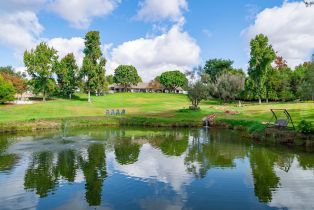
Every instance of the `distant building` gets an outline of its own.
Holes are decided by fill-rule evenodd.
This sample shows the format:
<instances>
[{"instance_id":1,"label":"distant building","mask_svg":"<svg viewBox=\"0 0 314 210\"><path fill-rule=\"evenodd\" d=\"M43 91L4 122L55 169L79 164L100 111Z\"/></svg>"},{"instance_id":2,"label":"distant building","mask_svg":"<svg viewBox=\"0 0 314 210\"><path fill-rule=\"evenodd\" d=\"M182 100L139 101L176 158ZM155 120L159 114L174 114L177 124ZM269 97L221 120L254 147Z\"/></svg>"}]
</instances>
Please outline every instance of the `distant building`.
<instances>
[{"instance_id":1,"label":"distant building","mask_svg":"<svg viewBox=\"0 0 314 210\"><path fill-rule=\"evenodd\" d=\"M141 82L136 85L131 85L128 89L127 91L130 92L135 92L154 93L168 93L169 91L162 87L161 86L157 87L153 85L150 84L152 83L145 83ZM117 84L111 84L113 85L109 85L109 92L111 93L122 92L124 91L124 87ZM175 93L181 94L185 94L188 92L184 91L181 87L177 88L176 87Z\"/></svg>"}]
</instances>

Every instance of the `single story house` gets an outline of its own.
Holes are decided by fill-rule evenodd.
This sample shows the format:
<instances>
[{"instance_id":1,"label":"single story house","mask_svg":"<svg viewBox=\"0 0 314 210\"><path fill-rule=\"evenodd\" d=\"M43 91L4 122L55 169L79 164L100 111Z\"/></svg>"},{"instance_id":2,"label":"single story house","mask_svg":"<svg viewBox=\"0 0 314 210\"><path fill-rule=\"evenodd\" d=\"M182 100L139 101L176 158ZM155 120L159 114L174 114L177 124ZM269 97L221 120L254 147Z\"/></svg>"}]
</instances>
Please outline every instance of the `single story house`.
<instances>
[{"instance_id":1,"label":"single story house","mask_svg":"<svg viewBox=\"0 0 314 210\"><path fill-rule=\"evenodd\" d=\"M153 93L168 93L169 91L164 88L160 86L156 86L149 83L148 83L141 82L136 85L131 85L128 89L127 91L130 92L136 92ZM120 85L116 84L111 84L113 85L109 85L109 93L123 92L124 91L124 87ZM185 91L180 87L178 88L176 88L175 93L182 94L187 94L187 91Z\"/></svg>"}]
</instances>

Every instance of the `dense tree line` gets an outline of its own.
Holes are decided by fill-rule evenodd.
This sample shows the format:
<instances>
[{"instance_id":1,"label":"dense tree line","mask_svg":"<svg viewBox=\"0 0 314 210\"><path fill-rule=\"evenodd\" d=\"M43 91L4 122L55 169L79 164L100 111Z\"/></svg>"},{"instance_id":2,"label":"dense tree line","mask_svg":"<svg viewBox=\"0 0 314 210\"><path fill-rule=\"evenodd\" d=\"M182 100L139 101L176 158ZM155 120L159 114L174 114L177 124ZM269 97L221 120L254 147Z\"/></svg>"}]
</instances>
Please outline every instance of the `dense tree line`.
<instances>
[{"instance_id":1,"label":"dense tree line","mask_svg":"<svg viewBox=\"0 0 314 210\"><path fill-rule=\"evenodd\" d=\"M307 100L314 100L314 61L304 63L292 69L287 64L283 57L277 55L266 36L262 34L258 34L255 38L251 40L250 45L251 49L250 54L249 67L246 75L243 70L234 68L232 60L218 59L209 59L204 66L195 68L187 74L193 79L199 76L199 80L196 84L192 83L189 86L189 97L193 106L198 105L194 102L199 98L204 99L204 95L209 97L221 99L223 101L245 100L250 101L258 100L259 103L271 101L284 101ZM200 85L205 86L200 88Z\"/></svg>"},{"instance_id":2,"label":"dense tree line","mask_svg":"<svg viewBox=\"0 0 314 210\"><path fill-rule=\"evenodd\" d=\"M59 95L71 98L74 93L79 90L84 91L88 94L88 101L91 102L91 94L102 95L108 83L106 82L105 71L106 59L102 57L100 38L99 32L95 31L89 31L85 37L85 42L84 57L82 66L80 69L78 66L73 53L68 54L64 57L59 59L57 51L43 42L39 44L36 48L29 51L25 51L24 56L24 62L27 69L27 72L30 77L29 84L34 94L42 94L44 102L47 96L52 95Z\"/></svg>"},{"instance_id":3,"label":"dense tree line","mask_svg":"<svg viewBox=\"0 0 314 210\"><path fill-rule=\"evenodd\" d=\"M314 62L306 62L292 69L287 64L283 57L277 55L266 36L259 33L250 43L250 58L247 73L240 69L234 68L232 60L224 59L210 59L202 66L197 67L186 75L178 70L172 70L164 72L149 83L150 88L166 90L171 93L180 88L190 91L189 97L195 107L202 100L210 97L220 99L225 102L237 100L259 101L259 103L273 101L314 100ZM108 85L115 83L123 87L126 92L131 85L136 85L142 81L135 67L131 65L121 65L116 68L113 75L106 75L106 60L103 56L101 49L100 35L98 31L90 31L85 36L85 45L83 63L80 68L72 52L61 59L57 54L57 51L43 42L34 48L24 53L24 61L27 75L15 72L11 67L0 67L0 103L14 100L16 94L21 95L28 90L35 94L41 94L44 102L50 95L57 95L71 99L73 94L78 91L87 93L89 103L91 99L91 94L102 95L108 90ZM187 76L194 80L199 77L199 83L192 82L189 86Z\"/></svg>"}]
</instances>

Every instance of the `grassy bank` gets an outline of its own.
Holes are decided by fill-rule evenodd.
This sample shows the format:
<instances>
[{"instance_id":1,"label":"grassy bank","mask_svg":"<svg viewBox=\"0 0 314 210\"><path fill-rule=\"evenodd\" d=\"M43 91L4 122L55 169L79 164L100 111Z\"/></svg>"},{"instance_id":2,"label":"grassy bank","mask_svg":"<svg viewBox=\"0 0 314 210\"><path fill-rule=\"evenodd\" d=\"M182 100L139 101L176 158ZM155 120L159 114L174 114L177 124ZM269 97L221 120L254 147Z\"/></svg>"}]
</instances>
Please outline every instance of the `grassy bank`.
<instances>
[{"instance_id":1,"label":"grassy bank","mask_svg":"<svg viewBox=\"0 0 314 210\"><path fill-rule=\"evenodd\" d=\"M269 109L274 108L285 108L289 110L296 125L303 119L314 122L314 103L272 103L260 105L253 103L242 104L242 107L238 107L238 104L222 104L217 101L206 101L201 104L201 111L194 111L186 110L190 103L185 95L146 93L119 93L110 95L98 97L93 97L93 103L87 103L87 99L85 95L81 95L75 99L71 100L61 99L55 99L45 102L38 101L30 105L4 105L0 106L0 131L7 131L30 130L53 128L60 128L65 121L71 127L107 125L127 125L156 126L160 127L167 126L188 127L201 126L204 117L214 113L217 115L217 121L227 124L234 127L243 127L250 130L258 130L262 128L262 122L268 122L272 116ZM127 114L123 116L105 116L103 112L107 109L126 109ZM235 112L237 114L230 114L229 111Z\"/></svg>"}]
</instances>

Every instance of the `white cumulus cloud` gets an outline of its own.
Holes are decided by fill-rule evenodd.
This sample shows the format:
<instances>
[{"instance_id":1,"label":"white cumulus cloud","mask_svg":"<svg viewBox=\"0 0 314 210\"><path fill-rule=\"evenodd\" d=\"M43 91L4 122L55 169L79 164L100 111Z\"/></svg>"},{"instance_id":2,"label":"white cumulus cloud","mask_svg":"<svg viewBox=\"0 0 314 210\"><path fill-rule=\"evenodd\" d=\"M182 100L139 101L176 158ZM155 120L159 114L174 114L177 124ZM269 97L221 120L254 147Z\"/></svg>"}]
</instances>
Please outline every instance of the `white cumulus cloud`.
<instances>
[{"instance_id":1,"label":"white cumulus cloud","mask_svg":"<svg viewBox=\"0 0 314 210\"><path fill-rule=\"evenodd\" d=\"M145 21L157 21L167 19L172 20L170 21L180 22L184 20L183 13L184 11L188 10L188 4L186 0L144 0L139 3L140 8L137 14L137 18L138 18Z\"/></svg>"},{"instance_id":2,"label":"white cumulus cloud","mask_svg":"<svg viewBox=\"0 0 314 210\"><path fill-rule=\"evenodd\" d=\"M287 60L288 64L293 67L309 59L310 55L314 52L314 7L306 7L303 2L287 2L285 1L282 6L266 9L257 14L254 24L245 30L245 34L250 38L252 38L257 34L262 33L268 36L272 45L277 52Z\"/></svg>"},{"instance_id":3,"label":"white cumulus cloud","mask_svg":"<svg viewBox=\"0 0 314 210\"><path fill-rule=\"evenodd\" d=\"M278 169L275 170L277 175L280 179L280 188L274 190L272 197L273 197L272 201L268 204L272 207L275 207L281 209L289 209L293 210L304 209L314 209L313 197L312 195L314 183L314 170L312 169L305 170L301 168L297 160L295 158L288 173Z\"/></svg>"},{"instance_id":4,"label":"white cumulus cloud","mask_svg":"<svg viewBox=\"0 0 314 210\"><path fill-rule=\"evenodd\" d=\"M70 22L71 25L76 28L87 28L91 22L93 17L99 17L107 15L111 13L117 6L121 0L87 0L81 1L83 0L55 0L50 3L50 9L64 19Z\"/></svg>"},{"instance_id":5,"label":"white cumulus cloud","mask_svg":"<svg viewBox=\"0 0 314 210\"><path fill-rule=\"evenodd\" d=\"M51 47L52 47L58 51L58 54L60 58L61 58L68 54L69 53L73 53L76 59L78 65L81 66L82 64L83 59L84 55L83 51L84 49L84 39L80 37L74 37L69 39L63 38L54 38L48 41L48 45Z\"/></svg>"},{"instance_id":6,"label":"white cumulus cloud","mask_svg":"<svg viewBox=\"0 0 314 210\"><path fill-rule=\"evenodd\" d=\"M115 161L113 161L113 165L114 169L123 173L127 174L128 176L141 178L144 179L148 179L152 178L156 179L160 182L166 183L170 185L178 194L184 195L184 186L190 184L194 176L186 172L186 167L184 161L186 154L178 157L169 157L164 155L161 151L154 148L148 144L144 144L141 149L140 154L137 161L130 165L121 165ZM110 159L107 161L112 161Z\"/></svg>"},{"instance_id":7,"label":"white cumulus cloud","mask_svg":"<svg viewBox=\"0 0 314 210\"><path fill-rule=\"evenodd\" d=\"M43 30L43 26L40 24L36 14L30 11L24 11L26 12L3 13L0 17L0 43L12 47L15 51L15 52L20 54L22 52L26 49L29 49L35 45L38 41L40 35Z\"/></svg>"},{"instance_id":8,"label":"white cumulus cloud","mask_svg":"<svg viewBox=\"0 0 314 210\"><path fill-rule=\"evenodd\" d=\"M134 65L137 69L144 81L148 81L159 75L164 71L177 69L183 71L187 70L192 66L198 64L200 60L200 48L192 37L186 32L182 31L181 27L175 24L171 29L164 34L151 38L142 38L125 42L117 47L112 49L110 58L109 58L111 70L122 64Z\"/></svg>"}]
</instances>

